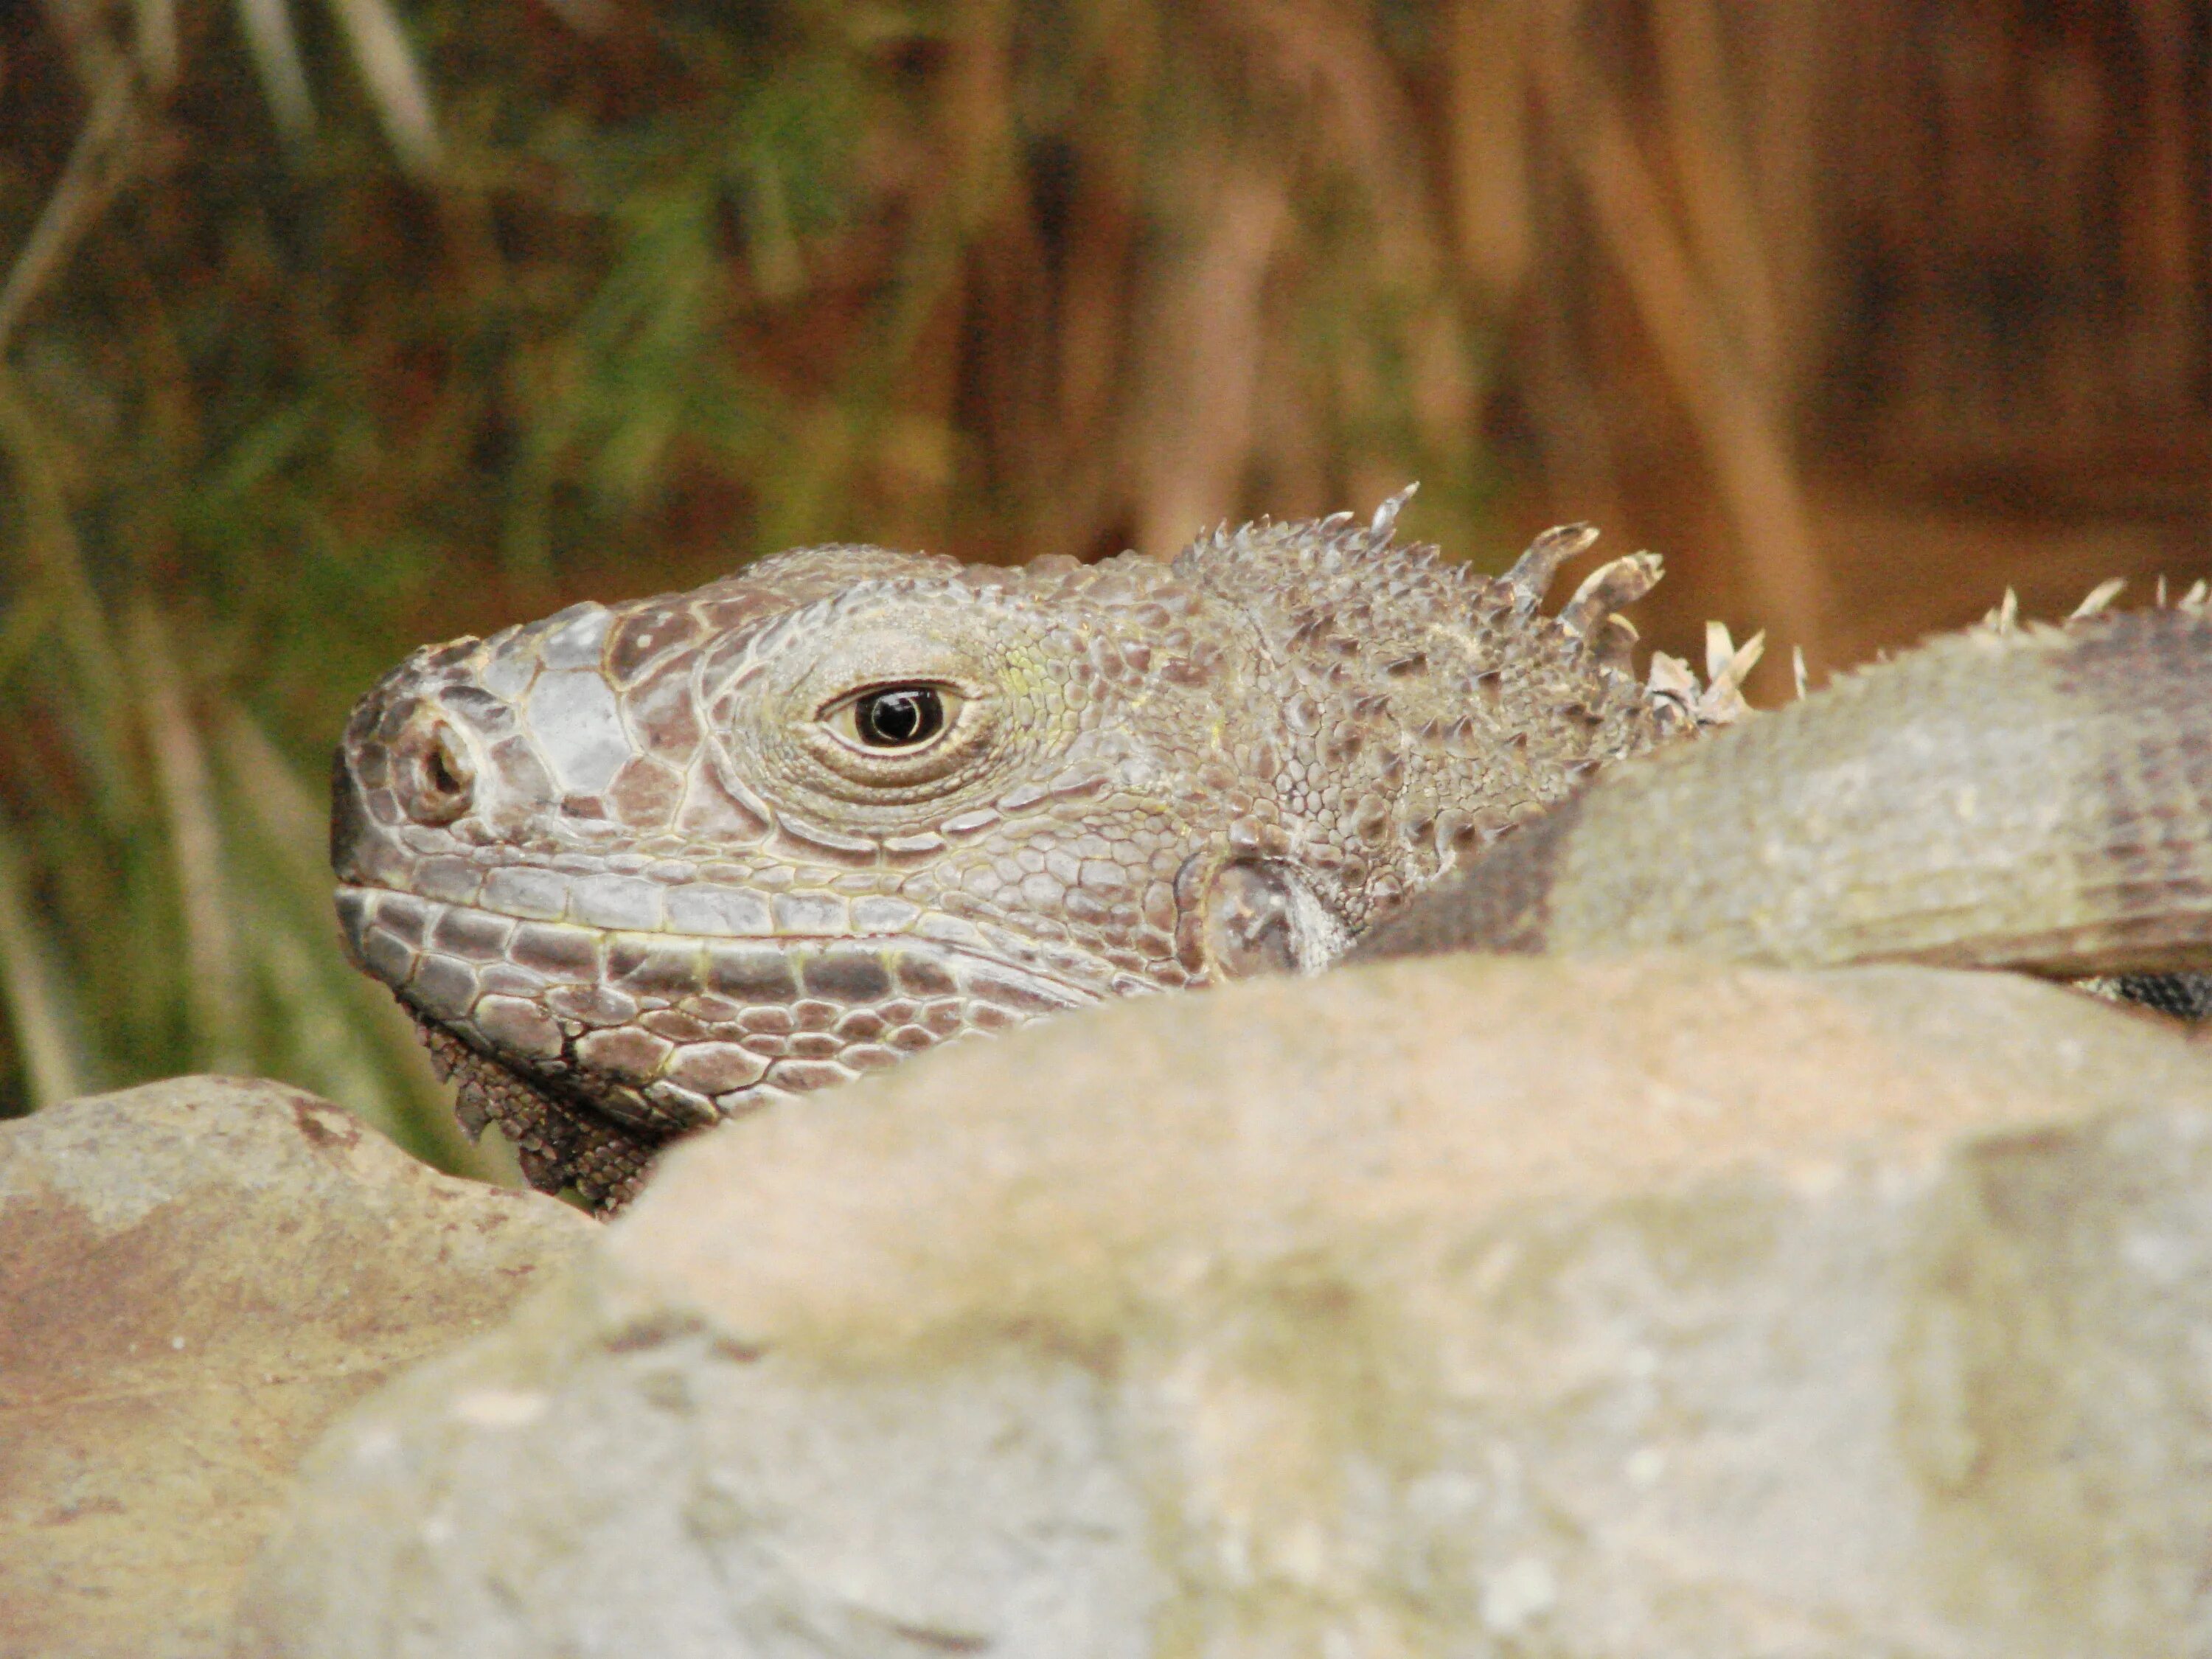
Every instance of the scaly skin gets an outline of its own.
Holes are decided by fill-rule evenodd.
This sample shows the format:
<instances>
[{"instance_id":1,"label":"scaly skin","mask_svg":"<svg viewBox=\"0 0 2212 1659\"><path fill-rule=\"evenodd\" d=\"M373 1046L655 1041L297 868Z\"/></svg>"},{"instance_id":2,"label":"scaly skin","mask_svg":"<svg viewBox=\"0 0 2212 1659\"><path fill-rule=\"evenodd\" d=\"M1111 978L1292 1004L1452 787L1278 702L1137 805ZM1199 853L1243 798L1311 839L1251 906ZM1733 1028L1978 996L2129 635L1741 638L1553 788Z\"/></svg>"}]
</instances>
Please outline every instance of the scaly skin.
<instances>
[{"instance_id":1,"label":"scaly skin","mask_svg":"<svg viewBox=\"0 0 2212 1659\"><path fill-rule=\"evenodd\" d=\"M2081 617L2063 629L1980 629L1940 639L1732 732L1609 774L1531 830L1438 883L1359 941L1361 958L1465 950L1564 953L1676 949L1744 962L1805 969L1880 959L1958 968L2019 967L2056 976L2118 975L2129 982L2100 988L2190 1017L2205 1014L2212 962L2212 617L2188 605Z\"/></svg>"},{"instance_id":2,"label":"scaly skin","mask_svg":"<svg viewBox=\"0 0 2212 1659\"><path fill-rule=\"evenodd\" d=\"M1536 609L1557 566L1591 538L1553 532L1498 580L1390 544L1396 500L1361 528L1346 517L1203 537L1169 565L1129 554L1091 568L1050 558L1013 571L852 546L787 553L689 594L571 609L539 623L419 651L357 707L337 760L333 826L339 913L350 951L421 1019L435 1057L460 1078L464 1121L499 1121L539 1187L575 1185L596 1208L619 1206L666 1139L884 1066L946 1039L1117 996L1328 964L1370 924L1480 848L1564 799L1587 773L1734 715L1741 705L1726 676L1710 691L1671 663L1643 684L1627 670L1632 633L1613 612L1658 579L1648 554L1607 565L1554 617ZM854 695L896 685L934 687L950 715L938 737L904 750L869 747L855 727Z\"/></svg>"},{"instance_id":3,"label":"scaly skin","mask_svg":"<svg viewBox=\"0 0 2212 1659\"><path fill-rule=\"evenodd\" d=\"M1214 533L1173 562L1044 560L1012 572L854 546L788 553L690 594L572 609L539 623L419 652L362 702L338 757L333 826L339 912L351 951L415 1012L472 1129L496 1119L537 1184L617 1207L668 1138L884 1066L947 1039L1121 995L1411 951L1668 948L1796 965L1898 958L2121 976L2212 967L2212 626L2197 608L2088 618L2070 630L1985 630L1931 646L1711 742L1639 757L1739 714L1742 653L1705 687L1667 658L1642 684L1627 670L1632 631L1613 613L1659 576L1646 554L1600 570L1555 617L1536 608L1558 564L1590 538L1555 531L1497 580L1389 544L1395 501L1363 529L1342 519ZM890 732L862 719L872 693L926 688L945 715L939 732ZM2212 1003L2212 980L2121 981L2120 993L2191 1012Z\"/></svg>"}]
</instances>

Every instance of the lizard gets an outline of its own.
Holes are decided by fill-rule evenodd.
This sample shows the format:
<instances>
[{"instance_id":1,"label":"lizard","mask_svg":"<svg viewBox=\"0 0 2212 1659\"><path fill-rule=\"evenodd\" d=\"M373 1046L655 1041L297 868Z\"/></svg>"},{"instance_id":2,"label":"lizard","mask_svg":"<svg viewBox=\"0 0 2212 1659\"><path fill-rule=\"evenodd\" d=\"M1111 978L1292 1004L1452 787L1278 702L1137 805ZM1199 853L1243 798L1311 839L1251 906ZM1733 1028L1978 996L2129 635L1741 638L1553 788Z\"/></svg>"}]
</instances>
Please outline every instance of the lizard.
<instances>
[{"instance_id":1,"label":"lizard","mask_svg":"<svg viewBox=\"0 0 2212 1659\"><path fill-rule=\"evenodd\" d=\"M1623 787L1629 817L1666 804L1616 875L1692 874L1689 911L1761 860L1771 812L1717 864L1704 846L1761 779L1800 709L1815 728L1780 763L1814 773L1834 750L1972 740L1984 684L2026 677L2061 714L2077 644L2154 615L2153 658L2212 702L2212 626L2200 605L2085 619L2073 632L1984 630L1978 645L1929 647L1844 686L1751 720L1739 684L1759 647L1717 638L1704 679L1662 653L1639 677L1627 606L1660 580L1660 558L1641 552L1603 564L1554 612L1542 607L1559 567L1596 539L1587 526L1549 531L1497 578L1395 538L1407 491L1372 515L1217 528L1167 562L1129 553L1091 565L1052 556L1011 569L848 544L781 553L691 592L599 605L417 651L359 702L335 760L331 849L345 948L413 1014L471 1133L498 1122L533 1184L611 1213L634 1195L661 1145L708 1125L889 1066L940 1042L1097 1002L1413 950L1582 948L1635 930L1577 898L1613 856L1590 831ZM2168 790L2194 848L2152 871L2203 898L2212 755L2184 708L2183 764ZM2108 939L2044 961L1992 945L1992 961L2069 973L2158 972L2208 959L2201 904L2182 941L2148 951ZM1723 939L1751 959L1948 958L1919 937L1821 945ZM1893 824L1813 873L1828 892L1881 884L1865 856L1893 851ZM2084 785L2056 836L2106 840L2105 798ZM1954 752L1932 763L1966 787L2021 762L2015 731L1984 769ZM2048 764L1990 807L2053 799ZM1680 755L1718 760L1722 776L1680 772ZM1916 697L1950 726L1913 718Z\"/></svg>"}]
</instances>

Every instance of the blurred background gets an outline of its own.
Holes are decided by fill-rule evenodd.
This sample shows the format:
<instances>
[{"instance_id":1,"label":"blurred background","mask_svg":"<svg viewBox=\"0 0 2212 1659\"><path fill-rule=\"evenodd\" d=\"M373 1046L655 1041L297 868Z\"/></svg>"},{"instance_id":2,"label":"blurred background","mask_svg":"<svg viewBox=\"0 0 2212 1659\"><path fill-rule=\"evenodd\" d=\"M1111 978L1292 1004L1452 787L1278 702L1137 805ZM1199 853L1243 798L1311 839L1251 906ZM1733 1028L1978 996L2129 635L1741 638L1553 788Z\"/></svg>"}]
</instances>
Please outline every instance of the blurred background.
<instances>
[{"instance_id":1,"label":"blurred background","mask_svg":"<svg viewBox=\"0 0 2212 1659\"><path fill-rule=\"evenodd\" d=\"M9 0L0 23L0 1113L188 1069L272 1074L326 1093L450 1168L465 1160L404 1021L337 953L321 848L326 757L350 702L409 647L556 609L696 584L777 548L845 537L996 560L1173 549L1215 520L1360 509L1418 477L1409 530L1492 569L1547 522L1594 520L1610 553L1657 547L1671 576L1639 613L1651 642L1694 658L1708 617L1770 640L1753 696L1786 697L1791 646L1823 673L1988 610L2010 586L2029 614L2060 615L2099 580L2212 574L2212 0Z\"/></svg>"}]
</instances>

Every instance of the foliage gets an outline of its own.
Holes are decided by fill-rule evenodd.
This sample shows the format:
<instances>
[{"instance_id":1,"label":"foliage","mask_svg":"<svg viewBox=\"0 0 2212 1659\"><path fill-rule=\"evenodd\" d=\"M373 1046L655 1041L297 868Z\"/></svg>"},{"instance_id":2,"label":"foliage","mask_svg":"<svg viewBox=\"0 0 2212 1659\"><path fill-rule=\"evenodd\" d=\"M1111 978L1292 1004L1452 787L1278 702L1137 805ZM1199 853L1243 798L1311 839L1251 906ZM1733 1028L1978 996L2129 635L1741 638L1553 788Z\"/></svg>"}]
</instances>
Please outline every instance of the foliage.
<instances>
[{"instance_id":1,"label":"foliage","mask_svg":"<svg viewBox=\"0 0 2212 1659\"><path fill-rule=\"evenodd\" d=\"M335 951L320 853L319 765L353 697L415 643L491 628L565 601L690 584L777 546L850 536L994 557L1170 546L1204 520L1255 507L1306 512L1371 499L1419 475L1426 527L1464 545L1480 519L1486 477L1471 436L1487 340L1413 104L1437 82L1443 44L1426 8L1388 5L1364 20L1320 8L1029 0L619 4L609 0L424 0L402 16L384 0L46 0L41 22L9 40L0 98L0 1111L188 1068L250 1071L299 1080L448 1164L463 1158L404 1024Z\"/></svg>"},{"instance_id":2,"label":"foliage","mask_svg":"<svg viewBox=\"0 0 2212 1659\"><path fill-rule=\"evenodd\" d=\"M993 558L1169 550L1213 519L1358 507L1419 477L1415 527L1450 548L1500 554L1483 432L1567 514L1658 538L1674 574L1644 618L1677 652L1717 613L1802 645L1815 670L1984 609L2008 583L2054 605L2115 571L2201 574L2212 415L2212 10L2187 0L2111 7L1706 0L40 0L0 42L0 1110L192 1066L255 1069L319 1088L441 1158L459 1155L408 1030L333 951L318 830L320 761L353 698L410 647L592 598L690 585L774 548L845 536Z\"/></svg>"}]
</instances>

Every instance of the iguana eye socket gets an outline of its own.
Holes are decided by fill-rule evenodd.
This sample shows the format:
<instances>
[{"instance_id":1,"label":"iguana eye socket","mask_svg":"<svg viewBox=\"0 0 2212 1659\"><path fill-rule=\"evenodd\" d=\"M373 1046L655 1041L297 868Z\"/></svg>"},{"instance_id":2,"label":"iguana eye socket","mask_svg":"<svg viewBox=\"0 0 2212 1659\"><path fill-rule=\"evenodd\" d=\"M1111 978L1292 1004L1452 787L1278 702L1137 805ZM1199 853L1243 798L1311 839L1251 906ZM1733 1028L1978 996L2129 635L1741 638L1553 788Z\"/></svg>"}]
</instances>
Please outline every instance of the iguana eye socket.
<instances>
[{"instance_id":1,"label":"iguana eye socket","mask_svg":"<svg viewBox=\"0 0 2212 1659\"><path fill-rule=\"evenodd\" d=\"M936 684L912 684L872 688L847 699L829 712L833 730L844 740L869 750L910 752L927 745L945 730L959 705L958 695Z\"/></svg>"}]
</instances>

